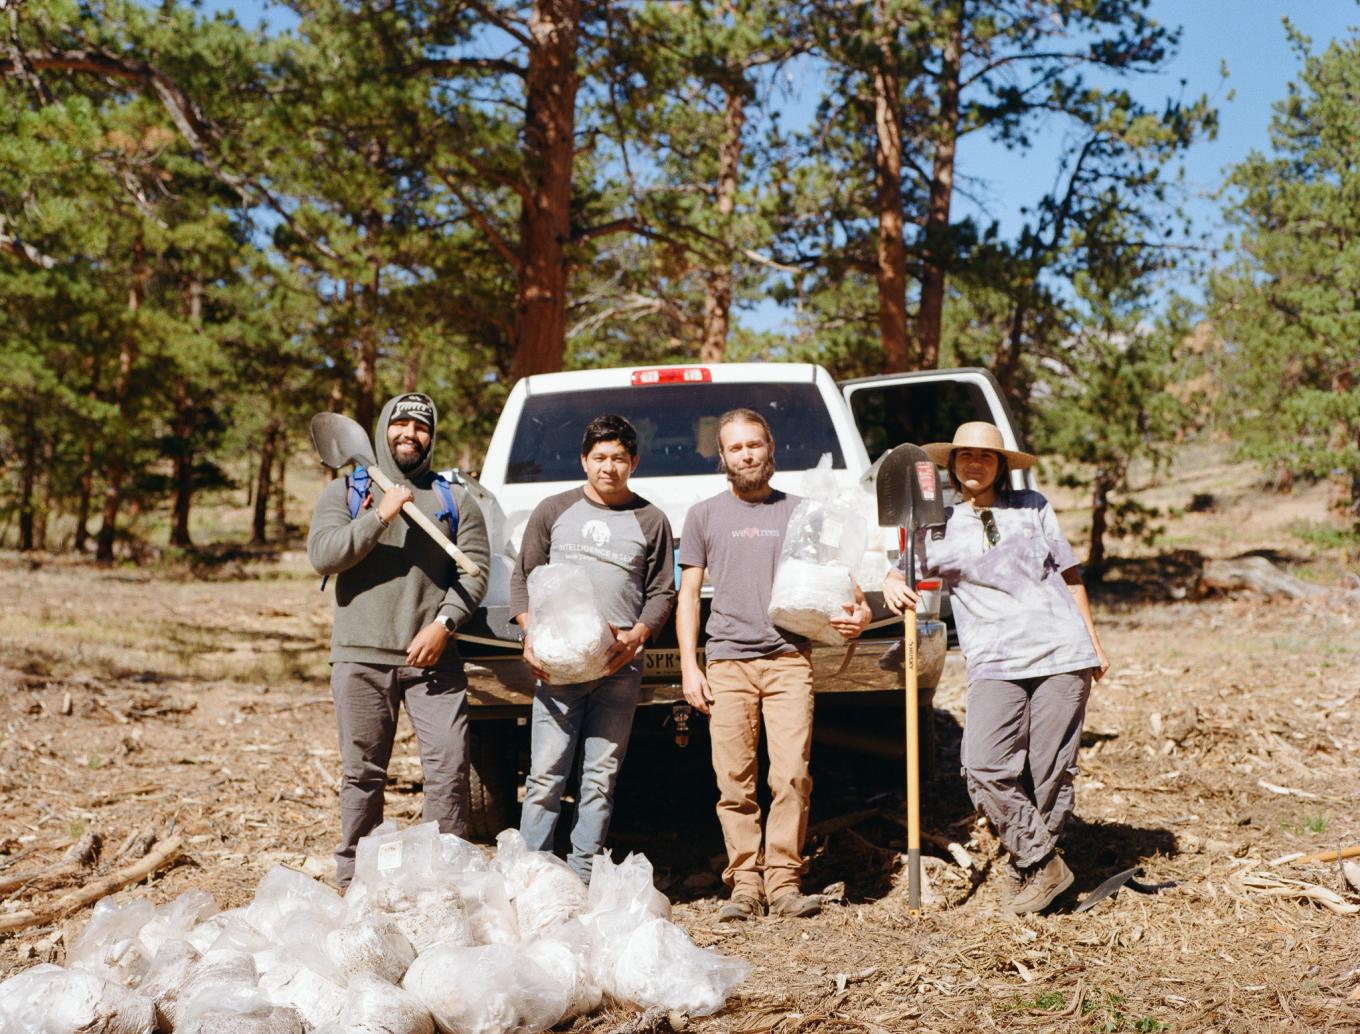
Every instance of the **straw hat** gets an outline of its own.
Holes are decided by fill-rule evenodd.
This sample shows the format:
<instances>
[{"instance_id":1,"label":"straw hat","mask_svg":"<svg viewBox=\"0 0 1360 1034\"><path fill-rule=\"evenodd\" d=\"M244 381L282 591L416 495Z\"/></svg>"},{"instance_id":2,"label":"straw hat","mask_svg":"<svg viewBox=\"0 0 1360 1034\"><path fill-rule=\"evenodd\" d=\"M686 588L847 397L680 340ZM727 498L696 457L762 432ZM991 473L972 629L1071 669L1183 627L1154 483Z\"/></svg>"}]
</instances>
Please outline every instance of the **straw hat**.
<instances>
[{"instance_id":1,"label":"straw hat","mask_svg":"<svg viewBox=\"0 0 1360 1034\"><path fill-rule=\"evenodd\" d=\"M1035 455L1005 448L999 429L991 423L980 421L962 423L956 430L952 443L926 443L922 448L938 466L947 468L952 450L968 448L989 450L1005 457L1011 470L1022 470L1033 466L1038 461Z\"/></svg>"}]
</instances>

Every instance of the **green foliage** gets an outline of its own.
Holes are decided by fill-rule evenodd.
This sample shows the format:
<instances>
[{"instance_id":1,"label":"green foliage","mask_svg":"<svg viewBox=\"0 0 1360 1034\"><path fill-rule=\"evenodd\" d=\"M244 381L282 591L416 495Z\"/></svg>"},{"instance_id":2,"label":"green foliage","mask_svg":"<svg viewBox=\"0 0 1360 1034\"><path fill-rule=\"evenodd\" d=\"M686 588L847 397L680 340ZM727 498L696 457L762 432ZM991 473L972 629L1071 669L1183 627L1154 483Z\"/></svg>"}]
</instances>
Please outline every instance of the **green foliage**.
<instances>
[{"instance_id":1,"label":"green foliage","mask_svg":"<svg viewBox=\"0 0 1360 1034\"><path fill-rule=\"evenodd\" d=\"M1360 136L1360 111L1354 101L1360 86L1360 37L1332 42L1321 54L1310 54L1308 39L1290 29L1302 67L1271 121L1271 153L1254 153L1231 172L1228 214L1237 227L1233 264L1211 285L1215 326L1226 342L1228 391L1223 404L1247 456L1310 477L1335 479L1337 506L1349 514L1360 532L1360 370L1356 342L1360 337L1360 173L1355 145Z\"/></svg>"}]
</instances>

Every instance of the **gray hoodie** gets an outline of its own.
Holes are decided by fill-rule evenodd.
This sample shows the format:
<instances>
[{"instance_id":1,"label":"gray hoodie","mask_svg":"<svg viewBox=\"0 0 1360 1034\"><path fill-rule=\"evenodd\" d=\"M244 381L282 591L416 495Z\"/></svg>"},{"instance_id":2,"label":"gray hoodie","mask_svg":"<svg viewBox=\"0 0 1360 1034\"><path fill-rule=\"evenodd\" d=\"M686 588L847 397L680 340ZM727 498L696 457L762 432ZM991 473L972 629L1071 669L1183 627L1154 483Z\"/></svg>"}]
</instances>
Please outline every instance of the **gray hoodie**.
<instances>
[{"instance_id":1,"label":"gray hoodie","mask_svg":"<svg viewBox=\"0 0 1360 1034\"><path fill-rule=\"evenodd\" d=\"M485 522L478 504L462 486L453 485L453 495L459 516L456 544L482 571L475 579L461 573L448 555L403 514L384 529L376 508L383 491L372 483L374 504L350 519L345 477L338 477L324 489L315 508L308 539L308 557L319 574L335 576L336 600L330 662L346 661L382 665L404 665L408 646L417 633L439 615L448 615L461 625L479 605L486 591L490 549ZM373 441L379 466L394 482L412 488L415 505L433 519L445 508L431 469L435 440L420 467L409 474L402 473L388 445L386 431L395 398L384 405ZM437 666L458 668L460 661L452 639ZM445 531L446 521L434 521Z\"/></svg>"}]
</instances>

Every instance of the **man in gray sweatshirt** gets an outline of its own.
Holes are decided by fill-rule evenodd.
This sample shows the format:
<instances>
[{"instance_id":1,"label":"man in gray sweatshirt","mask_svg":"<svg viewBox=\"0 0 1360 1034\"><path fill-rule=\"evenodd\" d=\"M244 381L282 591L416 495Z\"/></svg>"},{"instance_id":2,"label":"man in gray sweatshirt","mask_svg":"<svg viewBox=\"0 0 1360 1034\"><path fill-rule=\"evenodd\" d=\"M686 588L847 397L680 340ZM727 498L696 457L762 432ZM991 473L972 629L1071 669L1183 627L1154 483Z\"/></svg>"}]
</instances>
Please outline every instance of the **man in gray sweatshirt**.
<instances>
[{"instance_id":1,"label":"man in gray sweatshirt","mask_svg":"<svg viewBox=\"0 0 1360 1034\"><path fill-rule=\"evenodd\" d=\"M451 633L474 612L485 594L490 549L484 517L470 493L458 484L448 485L456 512L456 544L483 572L475 578L462 574L441 547L400 512L408 500L447 530L450 517L431 463L437 414L430 397L409 392L386 402L373 441L379 466L394 482L394 490L364 498L357 514L350 515L351 478L338 478L324 488L311 521L308 556L318 573L336 576L331 678L341 757L341 842L336 851L337 881L343 891L353 878L356 844L382 822L384 790L400 705L404 701L418 740L424 780L424 821L437 821L441 832L466 835L469 791L467 738L466 679Z\"/></svg>"}]
</instances>

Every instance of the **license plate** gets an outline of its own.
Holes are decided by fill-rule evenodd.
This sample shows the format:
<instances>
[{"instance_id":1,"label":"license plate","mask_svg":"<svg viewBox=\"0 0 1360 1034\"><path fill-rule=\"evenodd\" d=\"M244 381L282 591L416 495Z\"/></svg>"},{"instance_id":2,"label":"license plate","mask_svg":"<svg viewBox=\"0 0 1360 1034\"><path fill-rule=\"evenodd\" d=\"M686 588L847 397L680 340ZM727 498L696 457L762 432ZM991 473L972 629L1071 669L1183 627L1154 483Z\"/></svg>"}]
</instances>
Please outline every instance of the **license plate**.
<instances>
[{"instance_id":1,"label":"license plate","mask_svg":"<svg viewBox=\"0 0 1360 1034\"><path fill-rule=\"evenodd\" d=\"M647 649L644 655L643 677L670 677L679 678L681 674L681 651L677 649ZM704 652L701 648L697 653L698 661L702 669L704 661Z\"/></svg>"}]
</instances>

